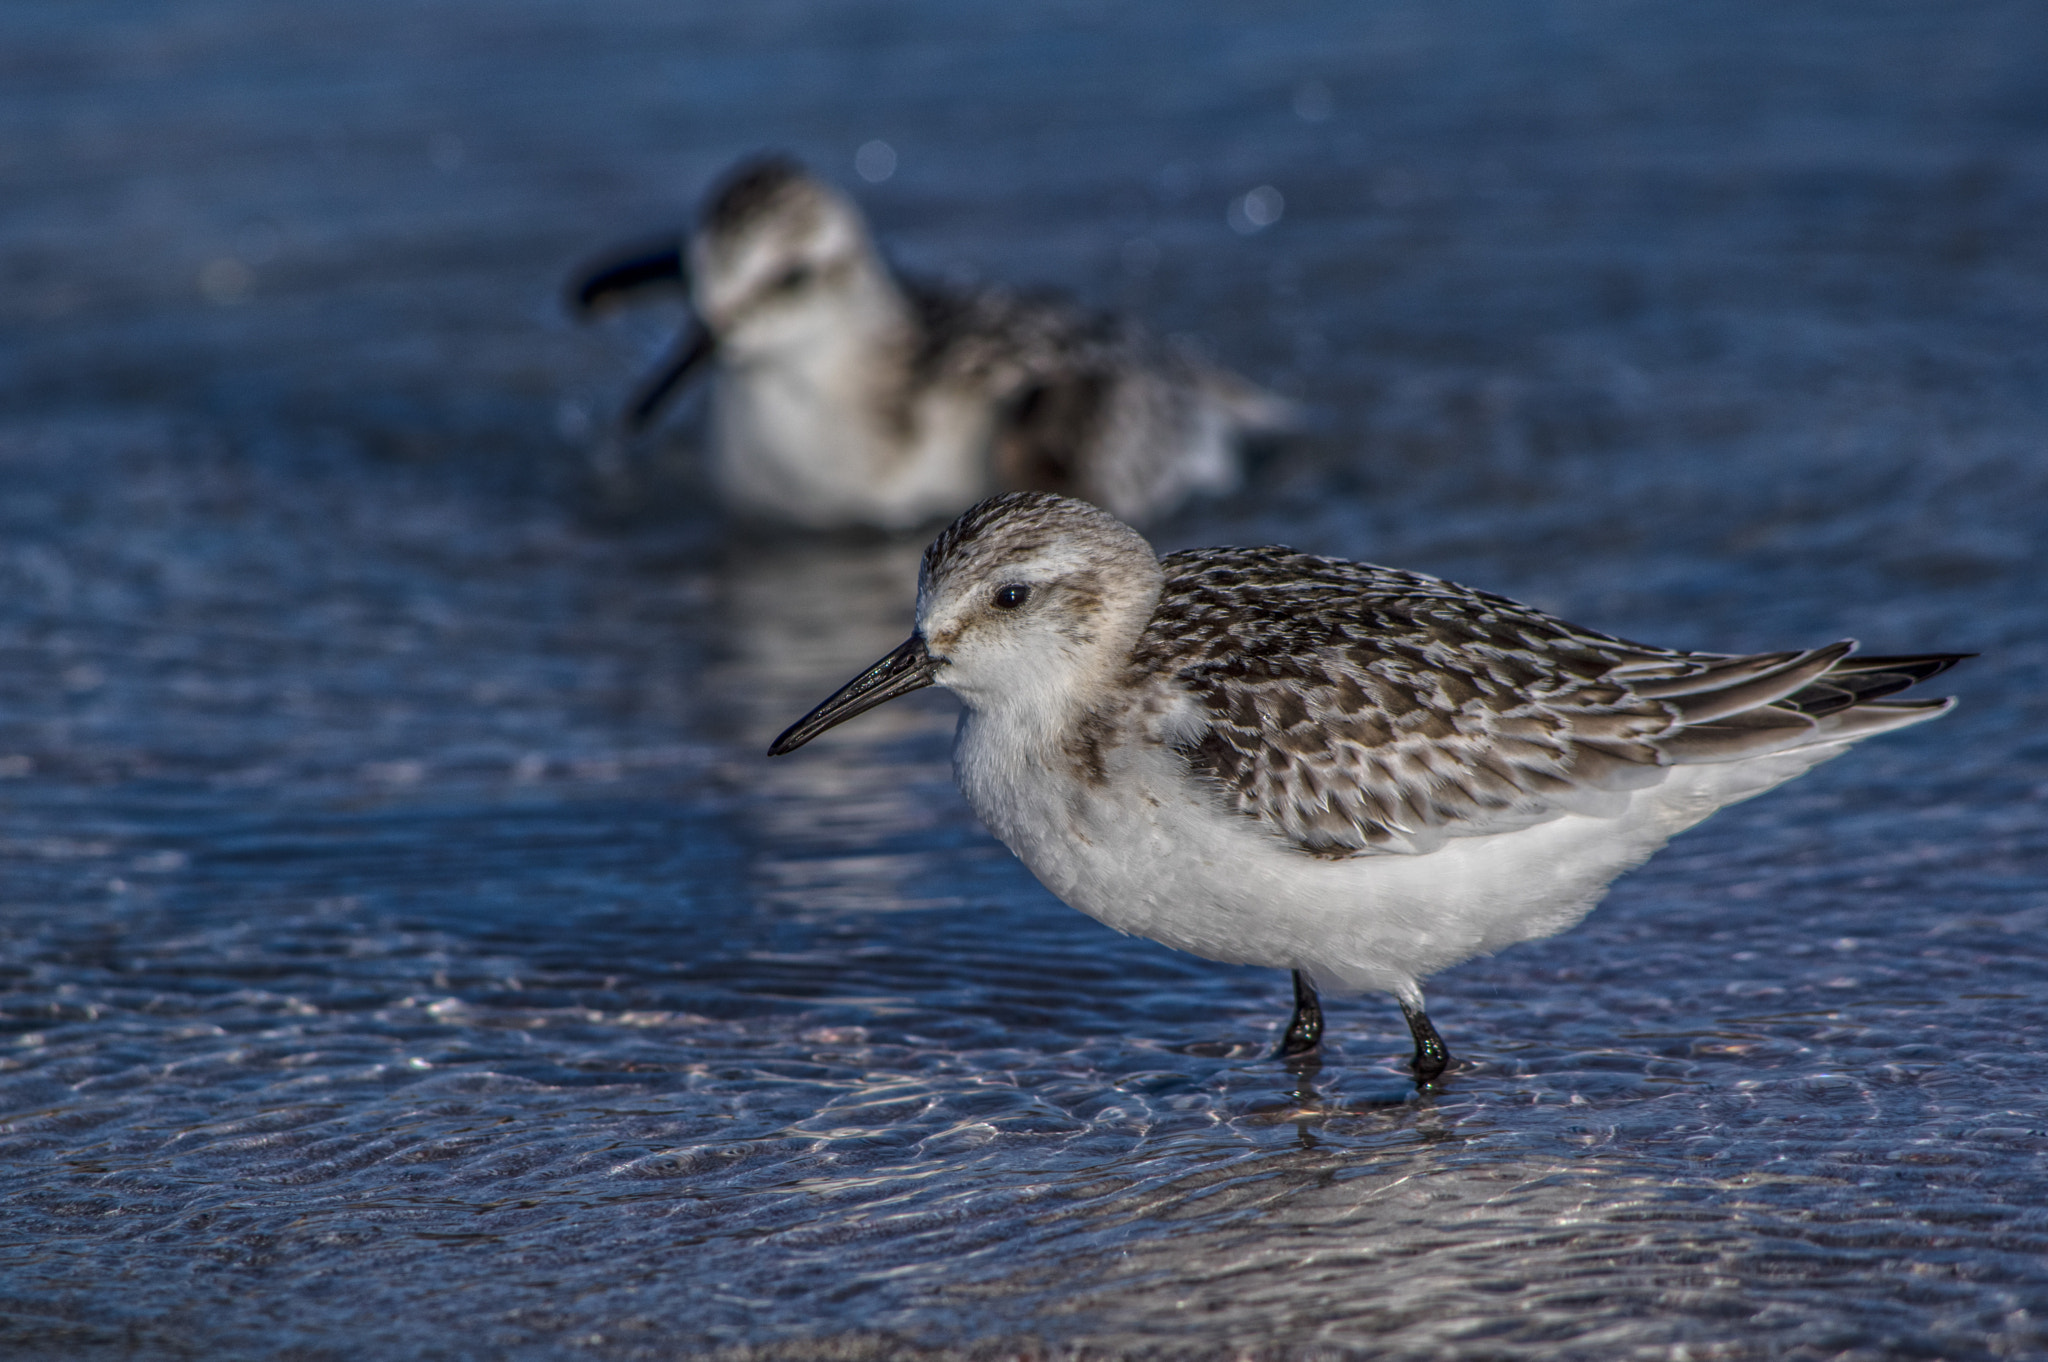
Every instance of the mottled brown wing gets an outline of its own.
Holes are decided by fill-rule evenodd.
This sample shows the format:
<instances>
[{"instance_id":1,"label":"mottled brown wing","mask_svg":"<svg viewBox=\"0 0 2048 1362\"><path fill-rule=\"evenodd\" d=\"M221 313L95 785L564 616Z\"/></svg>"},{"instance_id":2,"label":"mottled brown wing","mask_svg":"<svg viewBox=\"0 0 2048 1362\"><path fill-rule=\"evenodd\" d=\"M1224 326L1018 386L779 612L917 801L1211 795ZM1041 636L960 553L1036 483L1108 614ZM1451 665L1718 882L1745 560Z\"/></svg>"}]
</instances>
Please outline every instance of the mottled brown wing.
<instances>
[{"instance_id":1,"label":"mottled brown wing","mask_svg":"<svg viewBox=\"0 0 2048 1362\"><path fill-rule=\"evenodd\" d=\"M998 404L991 456L997 484L1006 490L1044 491L1102 500L1089 478L1088 455L1117 417L1122 386L1148 366L1171 367L1177 357L1149 343L1143 333L1110 315L1085 311L1058 297L993 288L953 293L918 284L911 293L919 311L923 343L913 365L917 386L958 383L986 394Z\"/></svg>"},{"instance_id":2,"label":"mottled brown wing","mask_svg":"<svg viewBox=\"0 0 2048 1362\"><path fill-rule=\"evenodd\" d=\"M1515 602L1426 576L1269 548L1195 551L1166 557L1163 600L1135 659L1144 670L1173 675L1200 706L1207 726L1179 748L1195 771L1214 781L1228 806L1258 819L1306 851L1328 856L1433 850L1447 838L1505 831L1569 812L1613 812L1628 790L1657 782L1668 765L1735 759L1905 722L1928 713L1927 706L1863 702L1947 666L1954 659L1887 659L1868 673L1842 661L1851 645L1745 657L1660 650L1578 628Z\"/></svg>"},{"instance_id":3,"label":"mottled brown wing","mask_svg":"<svg viewBox=\"0 0 2048 1362\"><path fill-rule=\"evenodd\" d=\"M1129 360L1137 335L1112 316L1085 311L1054 295L995 288L951 290L914 280L904 281L918 316L919 347L912 360L918 386L960 382L1000 396L1020 394L1035 384L1063 382L1077 375L1109 372Z\"/></svg>"},{"instance_id":4,"label":"mottled brown wing","mask_svg":"<svg viewBox=\"0 0 2048 1362\"><path fill-rule=\"evenodd\" d=\"M1077 496L1083 490L1079 455L1094 444L1102 427L1113 378L1106 370L1083 370L1036 378L1024 384L1005 404L992 441L992 464L998 485L1007 490L1030 490Z\"/></svg>"}]
</instances>

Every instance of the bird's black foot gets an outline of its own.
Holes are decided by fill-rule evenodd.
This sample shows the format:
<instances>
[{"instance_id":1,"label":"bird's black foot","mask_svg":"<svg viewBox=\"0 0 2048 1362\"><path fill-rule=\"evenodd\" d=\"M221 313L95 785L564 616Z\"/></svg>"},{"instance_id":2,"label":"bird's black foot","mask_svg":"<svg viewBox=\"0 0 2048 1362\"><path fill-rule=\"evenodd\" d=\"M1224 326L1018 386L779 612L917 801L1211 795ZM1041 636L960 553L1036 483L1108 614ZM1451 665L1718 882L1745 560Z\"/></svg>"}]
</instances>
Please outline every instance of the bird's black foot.
<instances>
[{"instance_id":1,"label":"bird's black foot","mask_svg":"<svg viewBox=\"0 0 2048 1362\"><path fill-rule=\"evenodd\" d=\"M1275 1058L1295 1059L1312 1054L1318 1049L1323 1028L1323 1017L1318 996L1313 985L1300 970L1294 970L1295 1008Z\"/></svg>"},{"instance_id":2,"label":"bird's black foot","mask_svg":"<svg viewBox=\"0 0 2048 1362\"><path fill-rule=\"evenodd\" d=\"M1426 1089L1436 1082L1448 1067L1451 1059L1449 1051L1424 1011L1403 1002L1401 1006L1416 1046L1410 1065L1419 1089Z\"/></svg>"}]
</instances>

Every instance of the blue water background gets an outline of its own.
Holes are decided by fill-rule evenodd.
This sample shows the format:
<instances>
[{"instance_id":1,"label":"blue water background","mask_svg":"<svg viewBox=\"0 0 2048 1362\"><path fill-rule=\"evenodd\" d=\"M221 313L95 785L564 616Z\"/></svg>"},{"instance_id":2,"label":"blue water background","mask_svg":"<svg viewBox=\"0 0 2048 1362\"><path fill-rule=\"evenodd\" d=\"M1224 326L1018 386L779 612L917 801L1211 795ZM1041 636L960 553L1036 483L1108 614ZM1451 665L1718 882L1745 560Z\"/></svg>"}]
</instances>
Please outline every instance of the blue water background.
<instances>
[{"instance_id":1,"label":"blue water background","mask_svg":"<svg viewBox=\"0 0 2048 1362\"><path fill-rule=\"evenodd\" d=\"M2048 1354L2048 698L2048 13L2035 4L1416 0L1345 6L657 3L16 0L0 13L0 1354L10 1358L1328 1357L1970 1359ZM905 632L917 543L734 531L706 501L689 408L616 474L602 431L678 319L660 306L586 330L562 316L559 283L602 246L678 225L718 169L761 147L789 148L855 193L906 268L1058 287L1131 311L1303 402L1308 429L1263 456L1247 493L1156 527L1161 546L1273 540L1452 575L1628 636L1728 651L1860 638L1870 650L1972 649L1954 716L1875 743L1681 837L1575 932L1441 975L1431 1010L1467 1066L1438 1098L1410 1099L1399 1016L1384 999L1333 1002L1329 1063L1308 1082L1270 1062L1287 981L1121 938L1061 906L977 826L950 784L946 698L904 701L771 765L766 739ZM1282 194L1280 221L1240 235L1229 205L1262 184ZM880 139L899 155L890 179L861 181L854 151Z\"/></svg>"}]
</instances>

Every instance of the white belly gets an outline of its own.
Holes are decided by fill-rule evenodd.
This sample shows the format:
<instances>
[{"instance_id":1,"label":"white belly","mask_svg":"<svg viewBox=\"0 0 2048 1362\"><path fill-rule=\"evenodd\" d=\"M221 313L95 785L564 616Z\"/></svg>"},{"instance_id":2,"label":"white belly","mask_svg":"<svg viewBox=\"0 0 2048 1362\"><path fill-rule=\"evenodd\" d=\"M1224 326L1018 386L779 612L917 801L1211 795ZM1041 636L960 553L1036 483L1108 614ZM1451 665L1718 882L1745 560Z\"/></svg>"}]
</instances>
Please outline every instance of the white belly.
<instances>
[{"instance_id":1,"label":"white belly","mask_svg":"<svg viewBox=\"0 0 2048 1362\"><path fill-rule=\"evenodd\" d=\"M905 431L883 420L866 374L820 371L794 365L757 365L721 370L713 396L714 469L723 495L737 509L818 528L857 524L903 529L962 509L990 491L987 451L993 414L986 403L942 391L927 392L917 402Z\"/></svg>"},{"instance_id":2,"label":"white belly","mask_svg":"<svg viewBox=\"0 0 2048 1362\"><path fill-rule=\"evenodd\" d=\"M999 755L976 737L970 715L963 720L955 756L963 789L983 820L1062 900L1114 928L1215 960L1303 970L1323 986L1359 991L1382 990L1415 1001L1417 980L1479 954L1564 931L1590 911L1613 878L1647 858L1670 837L1723 805L1760 792L1845 749L1819 746L1744 763L1673 768L1661 785L1641 790L1612 818L1569 814L1512 833L1451 839L1428 855L1370 855L1332 860L1308 856L1269 834L1251 818L1223 811L1158 748L1142 755L1100 787Z\"/></svg>"}]
</instances>

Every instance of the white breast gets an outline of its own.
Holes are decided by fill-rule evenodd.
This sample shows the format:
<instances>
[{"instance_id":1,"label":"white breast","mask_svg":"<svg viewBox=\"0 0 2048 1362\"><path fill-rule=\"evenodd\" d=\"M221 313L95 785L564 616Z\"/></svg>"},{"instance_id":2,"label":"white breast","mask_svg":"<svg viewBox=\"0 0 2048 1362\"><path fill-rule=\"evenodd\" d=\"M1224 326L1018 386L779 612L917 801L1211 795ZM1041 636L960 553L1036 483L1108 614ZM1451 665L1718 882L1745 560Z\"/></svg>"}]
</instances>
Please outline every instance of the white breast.
<instances>
[{"instance_id":1,"label":"white breast","mask_svg":"<svg viewBox=\"0 0 2048 1362\"><path fill-rule=\"evenodd\" d=\"M1327 988L1386 991L1417 1001L1416 981L1476 955L1562 932L1583 918L1613 879L1714 809L1761 792L1846 749L1842 744L1814 747L1748 762L1673 768L1662 784L1634 792L1612 817L1568 815L1510 833L1451 839L1432 854L1317 859L1270 835L1254 819L1222 810L1167 750L1149 745L1129 749L1098 786L971 712L961 722L954 756L962 789L985 823L1064 901L1112 927L1214 960L1302 970Z\"/></svg>"},{"instance_id":2,"label":"white breast","mask_svg":"<svg viewBox=\"0 0 2048 1362\"><path fill-rule=\"evenodd\" d=\"M906 422L890 421L884 395L902 381L900 374L875 371L886 361L871 346L864 350L821 344L798 354L722 366L713 397L714 464L722 492L738 508L819 527L857 522L903 529L956 510L990 492L987 452L995 415L989 403L966 393L937 388L914 395Z\"/></svg>"}]
</instances>

